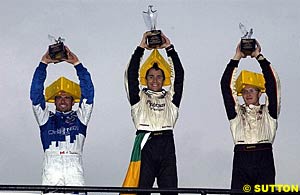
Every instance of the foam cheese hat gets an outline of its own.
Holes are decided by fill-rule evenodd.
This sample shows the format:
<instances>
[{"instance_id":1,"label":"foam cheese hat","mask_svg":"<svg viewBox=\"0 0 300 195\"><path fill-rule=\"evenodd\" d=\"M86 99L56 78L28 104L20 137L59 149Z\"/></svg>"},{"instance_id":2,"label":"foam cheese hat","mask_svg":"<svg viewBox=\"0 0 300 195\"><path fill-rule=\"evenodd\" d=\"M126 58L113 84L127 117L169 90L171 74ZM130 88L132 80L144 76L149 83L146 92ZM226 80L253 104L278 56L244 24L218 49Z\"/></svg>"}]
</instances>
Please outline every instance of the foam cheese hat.
<instances>
[{"instance_id":1,"label":"foam cheese hat","mask_svg":"<svg viewBox=\"0 0 300 195\"><path fill-rule=\"evenodd\" d=\"M165 80L163 86L167 86L171 85L171 78L170 80L171 73L171 69L169 64L168 63L159 52L157 49L154 49L150 55L146 60L140 69L140 84L146 86L147 86L146 77L145 79L147 70L151 68L155 62L156 63L157 63L159 68L162 69L165 75Z\"/></svg>"},{"instance_id":2,"label":"foam cheese hat","mask_svg":"<svg viewBox=\"0 0 300 195\"><path fill-rule=\"evenodd\" d=\"M80 86L76 83L64 77L61 77L59 78L47 87L46 86L45 93L45 98L46 102L53 103L55 102L55 96L59 95L62 91L67 93L71 95L76 103L80 102L81 94Z\"/></svg>"},{"instance_id":3,"label":"foam cheese hat","mask_svg":"<svg viewBox=\"0 0 300 195\"><path fill-rule=\"evenodd\" d=\"M260 91L264 93L265 91L265 80L262 74L253 72L246 70L242 70L239 75L237 79L235 84L238 95L239 96L243 95L242 94L242 92L243 88L247 85L250 85L259 89L260 89Z\"/></svg>"}]
</instances>

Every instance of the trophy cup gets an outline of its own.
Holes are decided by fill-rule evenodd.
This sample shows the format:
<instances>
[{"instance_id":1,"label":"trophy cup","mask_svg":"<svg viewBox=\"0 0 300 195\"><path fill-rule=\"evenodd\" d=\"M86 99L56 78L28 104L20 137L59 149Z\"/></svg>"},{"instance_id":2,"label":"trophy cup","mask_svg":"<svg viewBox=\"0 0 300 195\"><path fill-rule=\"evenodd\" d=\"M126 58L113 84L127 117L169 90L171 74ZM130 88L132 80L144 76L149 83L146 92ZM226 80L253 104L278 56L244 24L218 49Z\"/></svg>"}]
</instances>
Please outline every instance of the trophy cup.
<instances>
[{"instance_id":1,"label":"trophy cup","mask_svg":"<svg viewBox=\"0 0 300 195\"><path fill-rule=\"evenodd\" d=\"M149 30L150 34L151 35L147 36L147 45L151 48L156 48L163 44L163 40L161 35L161 31L160 30L156 30L157 16L157 10L153 11L152 9L153 5L149 5L147 11L143 11L143 15L144 21L146 25Z\"/></svg>"},{"instance_id":2,"label":"trophy cup","mask_svg":"<svg viewBox=\"0 0 300 195\"><path fill-rule=\"evenodd\" d=\"M251 37L253 33L253 29L251 27L250 31L247 30L245 26L241 23L240 22L239 27L243 35L241 38L241 42L240 46L241 50L246 56L251 54L256 48L256 40L252 38Z\"/></svg>"},{"instance_id":3,"label":"trophy cup","mask_svg":"<svg viewBox=\"0 0 300 195\"><path fill-rule=\"evenodd\" d=\"M48 37L52 42L56 42L54 44L50 45L49 46L49 50L48 48L50 58L54 60L58 60L60 62L67 58L67 53L63 42L64 40L64 39L60 37L57 39L56 40L54 36L48 35Z\"/></svg>"}]
</instances>

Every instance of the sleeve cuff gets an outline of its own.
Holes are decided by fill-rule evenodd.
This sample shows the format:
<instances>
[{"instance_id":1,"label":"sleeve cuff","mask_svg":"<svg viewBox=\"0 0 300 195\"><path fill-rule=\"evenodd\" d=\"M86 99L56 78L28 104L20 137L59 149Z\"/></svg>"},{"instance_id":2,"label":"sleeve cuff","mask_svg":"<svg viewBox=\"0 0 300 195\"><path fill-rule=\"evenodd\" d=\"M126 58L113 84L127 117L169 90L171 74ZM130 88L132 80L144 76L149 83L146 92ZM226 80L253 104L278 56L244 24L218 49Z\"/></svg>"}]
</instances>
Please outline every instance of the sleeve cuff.
<instances>
[{"instance_id":1,"label":"sleeve cuff","mask_svg":"<svg viewBox=\"0 0 300 195\"><path fill-rule=\"evenodd\" d=\"M175 49L173 44L171 44L171 45L165 48L166 52L167 52L167 56L171 56L172 54L176 53Z\"/></svg>"},{"instance_id":2,"label":"sleeve cuff","mask_svg":"<svg viewBox=\"0 0 300 195\"><path fill-rule=\"evenodd\" d=\"M261 67L269 66L270 64L270 62L265 58L262 60L258 60L259 63Z\"/></svg>"},{"instance_id":3,"label":"sleeve cuff","mask_svg":"<svg viewBox=\"0 0 300 195\"><path fill-rule=\"evenodd\" d=\"M41 61L39 65L40 68L46 69L48 65L49 64L44 63L46 62Z\"/></svg>"},{"instance_id":4,"label":"sleeve cuff","mask_svg":"<svg viewBox=\"0 0 300 195\"><path fill-rule=\"evenodd\" d=\"M82 63L79 61L78 61L72 65L76 66Z\"/></svg>"},{"instance_id":5,"label":"sleeve cuff","mask_svg":"<svg viewBox=\"0 0 300 195\"><path fill-rule=\"evenodd\" d=\"M73 67L77 70L75 71L80 71L80 70L84 69L83 65L84 64L80 63L77 65Z\"/></svg>"}]
</instances>

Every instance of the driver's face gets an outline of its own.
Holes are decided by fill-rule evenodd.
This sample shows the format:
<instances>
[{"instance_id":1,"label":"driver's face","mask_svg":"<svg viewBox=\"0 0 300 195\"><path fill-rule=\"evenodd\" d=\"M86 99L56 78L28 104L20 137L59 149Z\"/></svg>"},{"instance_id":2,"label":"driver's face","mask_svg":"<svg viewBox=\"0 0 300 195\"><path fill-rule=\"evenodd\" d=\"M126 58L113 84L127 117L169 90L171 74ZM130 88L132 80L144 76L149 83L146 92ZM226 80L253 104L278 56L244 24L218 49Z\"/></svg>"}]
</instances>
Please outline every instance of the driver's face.
<instances>
[{"instance_id":1,"label":"driver's face","mask_svg":"<svg viewBox=\"0 0 300 195\"><path fill-rule=\"evenodd\" d=\"M154 68L150 69L146 79L147 83L148 90L149 89L153 91L161 91L162 89L163 84L164 80L162 71L160 70L156 70Z\"/></svg>"},{"instance_id":2,"label":"driver's face","mask_svg":"<svg viewBox=\"0 0 300 195\"><path fill-rule=\"evenodd\" d=\"M69 94L65 92L60 92L55 98L55 102L56 110L62 112L67 112L72 110L72 106L74 105L74 101L73 97Z\"/></svg>"}]
</instances>

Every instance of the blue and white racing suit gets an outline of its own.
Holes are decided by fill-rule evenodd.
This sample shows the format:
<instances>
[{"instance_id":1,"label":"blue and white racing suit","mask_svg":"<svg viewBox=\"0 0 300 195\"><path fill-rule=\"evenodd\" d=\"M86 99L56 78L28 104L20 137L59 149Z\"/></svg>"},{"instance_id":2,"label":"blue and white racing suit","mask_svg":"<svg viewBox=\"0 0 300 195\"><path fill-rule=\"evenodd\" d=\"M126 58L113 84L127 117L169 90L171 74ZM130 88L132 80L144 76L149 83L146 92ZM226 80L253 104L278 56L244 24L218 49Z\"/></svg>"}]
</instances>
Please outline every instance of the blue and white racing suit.
<instances>
[{"instance_id":1,"label":"blue and white racing suit","mask_svg":"<svg viewBox=\"0 0 300 195\"><path fill-rule=\"evenodd\" d=\"M86 135L87 127L92 111L94 95L94 88L90 74L87 70L81 63L75 66L76 71L80 82L81 94L81 99L77 110L63 113L58 111L54 113L48 110L43 92L44 92L44 84L47 74L46 69L48 65L41 62L35 71L31 85L30 96L32 103L34 114L40 128L40 135L44 152L44 159L42 175L42 185L64 185L80 186L84 185L84 179L82 157L83 147Z\"/></svg>"}]
</instances>

